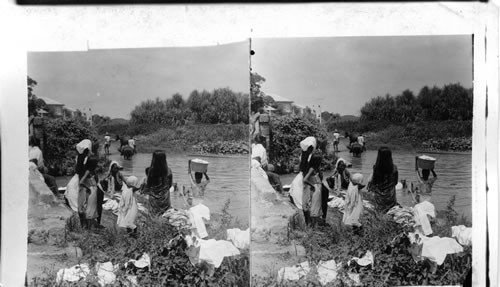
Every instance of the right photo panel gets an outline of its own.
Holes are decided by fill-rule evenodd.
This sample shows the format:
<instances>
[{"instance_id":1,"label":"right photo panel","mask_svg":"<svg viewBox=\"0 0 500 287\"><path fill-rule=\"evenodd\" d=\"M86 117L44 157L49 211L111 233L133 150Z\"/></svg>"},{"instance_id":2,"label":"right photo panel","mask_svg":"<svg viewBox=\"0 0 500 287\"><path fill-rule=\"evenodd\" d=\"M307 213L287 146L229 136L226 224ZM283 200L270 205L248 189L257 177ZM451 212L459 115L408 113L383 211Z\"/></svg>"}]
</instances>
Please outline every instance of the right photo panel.
<instances>
[{"instance_id":1,"label":"right photo panel","mask_svg":"<svg viewBox=\"0 0 500 287\"><path fill-rule=\"evenodd\" d=\"M251 268L252 286L361 286L468 285L472 275L472 189L473 35L443 35L439 36L399 36L304 38L256 38L251 41L251 233Z\"/></svg>"}]
</instances>

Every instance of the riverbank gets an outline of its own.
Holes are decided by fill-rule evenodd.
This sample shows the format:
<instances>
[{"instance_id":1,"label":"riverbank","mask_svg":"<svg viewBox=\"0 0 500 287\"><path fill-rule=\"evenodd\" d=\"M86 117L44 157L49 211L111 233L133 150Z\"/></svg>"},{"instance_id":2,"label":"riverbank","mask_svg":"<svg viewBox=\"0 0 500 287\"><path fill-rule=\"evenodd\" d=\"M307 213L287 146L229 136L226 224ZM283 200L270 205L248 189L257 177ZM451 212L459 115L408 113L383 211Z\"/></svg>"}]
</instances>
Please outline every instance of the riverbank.
<instances>
[{"instance_id":1,"label":"riverbank","mask_svg":"<svg viewBox=\"0 0 500 287\"><path fill-rule=\"evenodd\" d=\"M319 265L329 262L334 262L328 271L331 286L374 286L419 285L462 285L472 267L472 248L465 246L463 252L448 255L442 264L434 271L432 265L425 261L415 262L411 252L411 243L407 240L408 228L395 222L390 216L377 212L366 203L360 220L364 231L360 234L355 234L342 224L343 213L337 208L329 207L325 225L303 230L299 227L290 229L295 216L293 212L283 212L274 216L274 223L281 222L281 226L273 226L272 230L283 230L280 240L268 244L264 250L252 251L252 264L263 264L252 268L252 286L325 286ZM471 226L469 221L457 216L453 209L454 202L451 198L447 210L436 211L436 217L431 223L434 236L451 237L451 227L462 224ZM284 268L292 268L298 264L302 265L290 275L291 281L280 281L278 271ZM289 205L287 196L272 196L272 192L267 192L266 198L273 198L273 206ZM369 252L373 255L373 259L368 265L348 264L355 257L362 258ZM265 206L270 204L262 200L252 200L252 212L255 205ZM271 265L267 266L263 260L276 252ZM372 200L369 194L362 192L368 204ZM252 243L256 237L253 224L252 226ZM295 247L295 252L289 251L291 246ZM281 221L276 220L283 217Z\"/></svg>"},{"instance_id":2,"label":"riverbank","mask_svg":"<svg viewBox=\"0 0 500 287\"><path fill-rule=\"evenodd\" d=\"M206 154L249 154L248 142L249 136L248 125L242 124L194 124L174 127L163 127L159 125L157 129L151 130L137 131L132 134L135 138L138 152L150 153L158 149L166 150L170 152L176 152ZM120 134L120 136L131 136L128 134ZM114 132L109 132L114 136ZM100 138L105 137L102 134Z\"/></svg>"},{"instance_id":3,"label":"riverbank","mask_svg":"<svg viewBox=\"0 0 500 287\"><path fill-rule=\"evenodd\" d=\"M221 286L240 286L249 282L249 257L248 250L241 250L240 255L224 258L220 267L215 270L213 276L207 276L205 267L198 265L193 267L185 250L185 243L177 229L167 223L166 219L150 217L147 212L141 209L137 223L139 235L135 238L130 236L116 226L116 215L108 210L103 210L101 224L106 228L90 231L81 229L76 218L68 222L74 223L66 225L66 231L63 239L54 243L38 240L39 236L30 236L28 247L28 263L27 278L29 286L60 286L56 281L58 269L68 268L77 264L88 264L91 268L90 274L83 279L79 280L79 284L94 285L99 281L97 272L93 267L98 263L111 262L114 266L121 266L113 272L116 276L115 284L124 284L124 286L152 286L186 284L190 285ZM230 202L226 202L223 209L211 214L211 219L206 226L209 238L217 240L227 240L227 229L241 227L238 221L234 219L228 211ZM146 252L150 258L150 266L146 268L136 268L124 267L124 263L131 259L139 259ZM138 196L138 202L146 207L147 199L142 196ZM48 229L54 226L42 226ZM130 285L135 281L137 285Z\"/></svg>"},{"instance_id":4,"label":"riverbank","mask_svg":"<svg viewBox=\"0 0 500 287\"><path fill-rule=\"evenodd\" d=\"M333 130L337 129L342 135L346 132L357 134L362 134L367 140L367 148L374 148L378 146L385 145L395 149L401 148L408 149L440 151L465 152L472 150L472 121L423 121L408 123L403 123L384 121L358 121L354 122L344 122L336 124L328 124L329 134L333 134Z\"/></svg>"}]
</instances>

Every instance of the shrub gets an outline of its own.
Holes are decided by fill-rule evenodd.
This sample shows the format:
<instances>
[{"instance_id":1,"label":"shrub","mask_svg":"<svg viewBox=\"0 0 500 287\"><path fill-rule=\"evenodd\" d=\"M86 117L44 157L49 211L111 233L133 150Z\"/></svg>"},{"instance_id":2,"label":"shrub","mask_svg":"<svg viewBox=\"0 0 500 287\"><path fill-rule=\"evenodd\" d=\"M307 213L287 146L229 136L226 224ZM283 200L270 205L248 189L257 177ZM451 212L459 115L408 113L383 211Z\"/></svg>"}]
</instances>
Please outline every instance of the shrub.
<instances>
[{"instance_id":1,"label":"shrub","mask_svg":"<svg viewBox=\"0 0 500 287\"><path fill-rule=\"evenodd\" d=\"M299 147L300 142L307 137L314 136L318 142L318 149L326 154L327 132L316 120L296 117L282 116L284 117L277 117L272 119L271 127L272 133L271 138L272 142L271 153L272 157L271 162L288 165L293 164L292 156L297 153L296 151Z\"/></svg>"}]
</instances>

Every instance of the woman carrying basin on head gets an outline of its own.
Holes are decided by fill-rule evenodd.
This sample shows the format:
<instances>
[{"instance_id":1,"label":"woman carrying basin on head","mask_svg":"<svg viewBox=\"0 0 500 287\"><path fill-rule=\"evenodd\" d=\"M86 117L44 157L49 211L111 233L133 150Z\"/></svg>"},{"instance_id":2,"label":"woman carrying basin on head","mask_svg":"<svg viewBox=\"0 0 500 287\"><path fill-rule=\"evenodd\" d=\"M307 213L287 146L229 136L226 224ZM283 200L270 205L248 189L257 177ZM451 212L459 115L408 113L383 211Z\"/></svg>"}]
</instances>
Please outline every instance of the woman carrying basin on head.
<instances>
[{"instance_id":1,"label":"woman carrying basin on head","mask_svg":"<svg viewBox=\"0 0 500 287\"><path fill-rule=\"evenodd\" d=\"M173 178L172 173L169 169L167 163L166 154L162 151L158 150L153 153L150 168L147 177L146 184L144 188L144 193L149 195L150 210L153 215L160 215L162 214L171 207L170 194L170 188L172 185Z\"/></svg>"}]
</instances>

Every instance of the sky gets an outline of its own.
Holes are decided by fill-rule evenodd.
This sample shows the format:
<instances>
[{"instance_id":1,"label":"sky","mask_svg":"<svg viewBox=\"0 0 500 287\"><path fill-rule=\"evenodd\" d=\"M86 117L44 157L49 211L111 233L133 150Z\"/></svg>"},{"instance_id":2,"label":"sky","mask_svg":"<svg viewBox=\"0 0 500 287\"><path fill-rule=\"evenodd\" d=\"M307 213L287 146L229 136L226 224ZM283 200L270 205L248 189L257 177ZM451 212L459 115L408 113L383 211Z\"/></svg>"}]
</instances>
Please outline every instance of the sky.
<instances>
[{"instance_id":1,"label":"sky","mask_svg":"<svg viewBox=\"0 0 500 287\"><path fill-rule=\"evenodd\" d=\"M252 70L265 78L261 91L268 94L276 94L294 101L294 103L303 106L321 106L321 110L344 115L360 115L360 108L372 98L389 94L395 96L409 88L416 96L423 86L435 86L441 87L447 84L458 83L467 88L472 88L472 68L473 60L471 35L451 35L449 36L411 36L363 37L301 38L277 39L252 39L252 49L255 53L251 60Z\"/></svg>"},{"instance_id":2,"label":"sky","mask_svg":"<svg viewBox=\"0 0 500 287\"><path fill-rule=\"evenodd\" d=\"M144 100L159 98L164 99L171 98L173 94L180 93L186 101L192 90L211 90L228 87L235 92L249 93L249 42L241 42L231 44L205 47L95 50L80 52L32 52L28 54L28 75L38 83L34 90L36 96L51 98L73 109L87 110L90 106L92 113L117 118L130 118L130 111Z\"/></svg>"}]
</instances>

